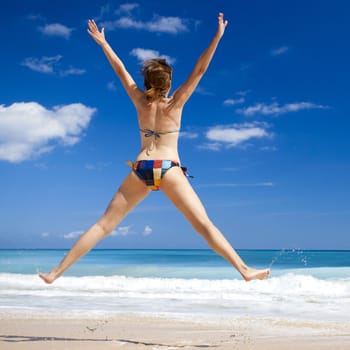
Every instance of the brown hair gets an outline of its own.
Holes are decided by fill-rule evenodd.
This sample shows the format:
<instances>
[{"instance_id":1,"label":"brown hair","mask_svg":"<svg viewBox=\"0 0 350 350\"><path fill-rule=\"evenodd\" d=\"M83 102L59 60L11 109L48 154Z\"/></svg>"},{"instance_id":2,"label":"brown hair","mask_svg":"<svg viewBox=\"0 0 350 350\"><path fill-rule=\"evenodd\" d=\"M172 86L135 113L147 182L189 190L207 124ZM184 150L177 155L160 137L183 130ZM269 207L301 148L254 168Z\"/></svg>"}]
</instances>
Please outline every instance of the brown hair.
<instances>
[{"instance_id":1,"label":"brown hair","mask_svg":"<svg viewBox=\"0 0 350 350\"><path fill-rule=\"evenodd\" d=\"M172 69L167 63L165 59L159 58L152 58L154 59L149 59L143 62L143 68L141 72L144 78L144 84L146 91L145 90L146 97L149 101L153 101L160 97L164 97L170 88L172 75Z\"/></svg>"}]
</instances>

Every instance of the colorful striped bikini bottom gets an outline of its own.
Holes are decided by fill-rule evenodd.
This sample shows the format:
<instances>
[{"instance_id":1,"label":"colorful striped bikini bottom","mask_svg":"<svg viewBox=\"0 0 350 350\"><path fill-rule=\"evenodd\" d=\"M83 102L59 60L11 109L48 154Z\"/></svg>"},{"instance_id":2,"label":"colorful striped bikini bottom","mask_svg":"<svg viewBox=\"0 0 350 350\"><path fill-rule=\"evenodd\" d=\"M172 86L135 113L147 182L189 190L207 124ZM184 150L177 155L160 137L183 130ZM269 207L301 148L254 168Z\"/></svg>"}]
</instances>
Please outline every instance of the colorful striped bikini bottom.
<instances>
[{"instance_id":1,"label":"colorful striped bikini bottom","mask_svg":"<svg viewBox=\"0 0 350 350\"><path fill-rule=\"evenodd\" d=\"M140 160L132 163L132 168L139 178L145 182L145 184L153 190L160 190L160 184L161 180L168 170L175 166L180 166L179 162L168 160ZM181 167L183 173L187 176L187 168Z\"/></svg>"}]
</instances>

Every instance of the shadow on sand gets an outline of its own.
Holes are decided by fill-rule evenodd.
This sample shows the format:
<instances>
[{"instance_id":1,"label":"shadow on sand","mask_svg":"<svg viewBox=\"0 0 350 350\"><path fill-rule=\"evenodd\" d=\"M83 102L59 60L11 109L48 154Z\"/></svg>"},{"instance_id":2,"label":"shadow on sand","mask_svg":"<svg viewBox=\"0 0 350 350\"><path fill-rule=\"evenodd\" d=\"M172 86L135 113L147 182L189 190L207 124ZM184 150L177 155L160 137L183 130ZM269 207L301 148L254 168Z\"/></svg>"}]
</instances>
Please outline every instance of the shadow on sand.
<instances>
[{"instance_id":1,"label":"shadow on sand","mask_svg":"<svg viewBox=\"0 0 350 350\"><path fill-rule=\"evenodd\" d=\"M166 344L147 342L133 340L127 339L114 339L104 338L106 339L98 338L80 338L58 337L48 337L32 336L10 335L0 335L0 343L3 342L15 343L24 342L50 342L48 341L62 342L115 342L132 344L137 345L152 346L156 346L176 348L184 348L189 346L187 345L180 345ZM196 348L214 348L218 345L209 345L203 344L201 345L191 345L191 347Z\"/></svg>"}]
</instances>

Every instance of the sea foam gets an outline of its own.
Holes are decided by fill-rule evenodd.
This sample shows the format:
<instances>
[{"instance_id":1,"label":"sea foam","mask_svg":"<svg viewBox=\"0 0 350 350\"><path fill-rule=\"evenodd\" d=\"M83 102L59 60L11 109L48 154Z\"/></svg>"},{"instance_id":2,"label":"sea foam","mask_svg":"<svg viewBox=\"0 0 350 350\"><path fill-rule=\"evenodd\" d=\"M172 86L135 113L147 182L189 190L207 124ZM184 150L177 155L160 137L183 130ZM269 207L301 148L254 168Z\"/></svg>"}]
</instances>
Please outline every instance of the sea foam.
<instances>
[{"instance_id":1,"label":"sea foam","mask_svg":"<svg viewBox=\"0 0 350 350\"><path fill-rule=\"evenodd\" d=\"M78 312L83 311L100 312L106 314L118 312L180 313L184 314L195 313L210 315L244 316L249 315L268 317L291 317L299 319L323 319L331 321L350 321L350 278L341 278L330 280L320 279L309 275L290 273L284 274L261 281L252 281L248 283L242 280L234 279L211 280L206 279L154 278L146 277L140 278L121 276L62 277L51 285L47 285L35 275L0 273L0 312L30 312L34 313L47 312Z\"/></svg>"}]
</instances>

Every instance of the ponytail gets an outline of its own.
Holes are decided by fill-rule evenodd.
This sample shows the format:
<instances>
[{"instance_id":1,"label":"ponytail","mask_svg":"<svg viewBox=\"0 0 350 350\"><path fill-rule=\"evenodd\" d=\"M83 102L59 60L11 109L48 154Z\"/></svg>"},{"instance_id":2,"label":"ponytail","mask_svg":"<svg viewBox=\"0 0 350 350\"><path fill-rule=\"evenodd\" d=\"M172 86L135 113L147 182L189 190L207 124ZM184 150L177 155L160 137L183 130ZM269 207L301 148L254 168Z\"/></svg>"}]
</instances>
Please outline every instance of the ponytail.
<instances>
[{"instance_id":1,"label":"ponytail","mask_svg":"<svg viewBox=\"0 0 350 350\"><path fill-rule=\"evenodd\" d=\"M170 89L172 73L172 69L167 63L165 59L156 58L147 60L143 63L143 69L141 72L144 78L145 94L147 99L151 102L161 97L165 97L169 89Z\"/></svg>"}]
</instances>

